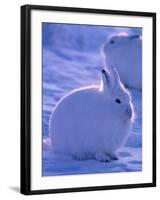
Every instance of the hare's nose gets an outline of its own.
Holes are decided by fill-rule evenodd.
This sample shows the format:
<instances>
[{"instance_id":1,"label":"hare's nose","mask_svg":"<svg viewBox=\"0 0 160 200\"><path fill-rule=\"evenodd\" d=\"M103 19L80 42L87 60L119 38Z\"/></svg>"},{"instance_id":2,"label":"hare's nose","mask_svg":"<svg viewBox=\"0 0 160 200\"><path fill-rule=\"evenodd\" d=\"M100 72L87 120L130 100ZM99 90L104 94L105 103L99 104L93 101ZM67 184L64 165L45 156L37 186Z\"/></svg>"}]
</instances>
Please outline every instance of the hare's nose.
<instances>
[{"instance_id":1,"label":"hare's nose","mask_svg":"<svg viewBox=\"0 0 160 200\"><path fill-rule=\"evenodd\" d=\"M132 110L130 106L128 106L126 110L127 115L130 117L132 116Z\"/></svg>"}]
</instances>

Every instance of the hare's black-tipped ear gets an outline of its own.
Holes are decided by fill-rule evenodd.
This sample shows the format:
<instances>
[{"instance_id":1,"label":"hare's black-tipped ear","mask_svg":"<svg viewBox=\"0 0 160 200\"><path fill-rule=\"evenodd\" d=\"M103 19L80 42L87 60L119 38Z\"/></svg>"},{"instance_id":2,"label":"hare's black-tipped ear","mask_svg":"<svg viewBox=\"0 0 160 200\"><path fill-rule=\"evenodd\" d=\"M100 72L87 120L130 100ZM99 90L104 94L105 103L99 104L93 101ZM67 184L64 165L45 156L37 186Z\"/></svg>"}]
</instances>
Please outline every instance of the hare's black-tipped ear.
<instances>
[{"instance_id":1,"label":"hare's black-tipped ear","mask_svg":"<svg viewBox=\"0 0 160 200\"><path fill-rule=\"evenodd\" d=\"M102 69L101 73L102 75L102 80L104 88L105 87L109 87L107 88L111 87L112 83L112 82L111 78L110 73L103 69Z\"/></svg>"}]
</instances>

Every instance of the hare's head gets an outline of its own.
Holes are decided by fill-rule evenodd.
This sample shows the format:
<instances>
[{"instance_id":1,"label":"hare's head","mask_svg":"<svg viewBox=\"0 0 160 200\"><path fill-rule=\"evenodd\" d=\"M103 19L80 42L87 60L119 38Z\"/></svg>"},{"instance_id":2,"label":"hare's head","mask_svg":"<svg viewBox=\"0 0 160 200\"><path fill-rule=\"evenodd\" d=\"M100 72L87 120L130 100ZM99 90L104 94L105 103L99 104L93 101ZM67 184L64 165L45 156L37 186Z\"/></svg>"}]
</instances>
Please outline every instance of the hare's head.
<instances>
[{"instance_id":1,"label":"hare's head","mask_svg":"<svg viewBox=\"0 0 160 200\"><path fill-rule=\"evenodd\" d=\"M118 47L121 45L123 45L124 49L127 44L127 46L138 45L138 44L142 45L142 39L141 35L136 34L130 35L126 33L120 33L118 34L110 36L112 37L107 38L107 40L103 46L102 50L105 55L107 55L110 50L111 52L111 49ZM127 53L126 51L125 53Z\"/></svg>"},{"instance_id":2,"label":"hare's head","mask_svg":"<svg viewBox=\"0 0 160 200\"><path fill-rule=\"evenodd\" d=\"M129 92L124 86L120 79L119 75L117 71L114 67L113 68L112 66L110 71L107 71L103 69L101 73L102 73L102 92L105 100L110 107L109 108L113 114L114 115L116 115L120 120L125 121L131 120L132 121L134 117L134 113L133 108L131 96Z\"/></svg>"}]
</instances>

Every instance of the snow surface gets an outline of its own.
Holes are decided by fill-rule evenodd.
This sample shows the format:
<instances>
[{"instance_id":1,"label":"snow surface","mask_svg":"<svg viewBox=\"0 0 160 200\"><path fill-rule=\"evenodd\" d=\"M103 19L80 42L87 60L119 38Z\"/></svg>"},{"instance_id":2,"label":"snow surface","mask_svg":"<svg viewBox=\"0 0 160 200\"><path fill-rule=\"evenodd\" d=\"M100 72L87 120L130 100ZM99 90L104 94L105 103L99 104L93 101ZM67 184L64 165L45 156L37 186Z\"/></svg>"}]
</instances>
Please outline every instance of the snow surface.
<instances>
[{"instance_id":1,"label":"snow surface","mask_svg":"<svg viewBox=\"0 0 160 200\"><path fill-rule=\"evenodd\" d=\"M100 82L100 70L103 65L102 57L100 52L102 46L108 37L109 37L113 34L118 34L122 32L125 32L129 34L137 34L141 35L141 29L137 28L128 28L92 26L72 25L47 24L43 22L43 142L42 175L46 176L80 174L101 173L122 172L142 171L142 104L141 106L142 98L141 90L129 89L132 96L136 117L134 126L125 145L119 149L118 153L120 158L119 160L107 163L99 162L95 160L88 160L78 161L71 158L52 154L49 148L46 148L46 144L49 139L48 127L49 117L57 102L65 95L72 90L85 86L99 84Z\"/></svg>"}]
</instances>

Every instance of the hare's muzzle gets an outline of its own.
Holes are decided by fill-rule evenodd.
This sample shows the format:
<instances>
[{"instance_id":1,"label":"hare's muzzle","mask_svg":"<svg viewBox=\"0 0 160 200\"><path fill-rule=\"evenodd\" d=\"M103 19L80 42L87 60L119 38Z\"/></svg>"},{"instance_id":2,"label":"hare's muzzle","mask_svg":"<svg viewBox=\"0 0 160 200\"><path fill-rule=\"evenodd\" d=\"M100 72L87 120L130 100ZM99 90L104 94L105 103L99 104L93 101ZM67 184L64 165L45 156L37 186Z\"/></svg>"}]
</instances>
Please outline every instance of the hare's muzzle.
<instances>
[{"instance_id":1,"label":"hare's muzzle","mask_svg":"<svg viewBox=\"0 0 160 200\"><path fill-rule=\"evenodd\" d=\"M129 105L126 110L126 113L129 119L130 118L132 117L132 113L133 113L132 109Z\"/></svg>"}]
</instances>

